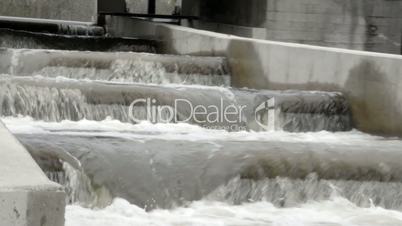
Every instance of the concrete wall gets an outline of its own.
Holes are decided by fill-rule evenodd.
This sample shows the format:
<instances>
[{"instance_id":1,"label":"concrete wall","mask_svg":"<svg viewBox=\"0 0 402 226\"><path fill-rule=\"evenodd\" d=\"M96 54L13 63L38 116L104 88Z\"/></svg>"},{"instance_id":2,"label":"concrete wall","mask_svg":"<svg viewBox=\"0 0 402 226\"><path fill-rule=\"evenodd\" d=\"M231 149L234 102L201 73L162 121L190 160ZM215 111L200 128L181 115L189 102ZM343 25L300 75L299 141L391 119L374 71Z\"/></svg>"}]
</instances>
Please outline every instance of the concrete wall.
<instances>
[{"instance_id":1,"label":"concrete wall","mask_svg":"<svg viewBox=\"0 0 402 226\"><path fill-rule=\"evenodd\" d=\"M266 20L267 0L251 0L247 1L241 0L201 0L199 4L200 7L199 16L201 16L202 20L209 22L215 22L227 24L233 24L242 26L259 27L263 27Z\"/></svg>"},{"instance_id":2,"label":"concrete wall","mask_svg":"<svg viewBox=\"0 0 402 226\"><path fill-rule=\"evenodd\" d=\"M282 41L361 50L400 54L401 50L402 8L402 0L282 0L251 0L247 1L237 0L233 1L227 0L184 0L184 14L198 15L203 19L194 26L198 28L225 33L240 35L247 37L257 37L244 34L244 27L263 28L266 32L264 39L276 41ZM241 27L228 29L228 25L235 25Z\"/></svg>"},{"instance_id":3,"label":"concrete wall","mask_svg":"<svg viewBox=\"0 0 402 226\"><path fill-rule=\"evenodd\" d=\"M313 46L243 38L170 25L156 24L137 20L114 17L109 17L108 21L110 34L128 36L150 36L155 35L165 42L163 51L167 53L178 54L227 56L232 69L232 84L236 87L245 87L261 89L290 89L336 91L342 91L348 98L352 107L354 121L357 128L366 132L381 134L402 136L402 56Z\"/></svg>"},{"instance_id":4,"label":"concrete wall","mask_svg":"<svg viewBox=\"0 0 402 226\"><path fill-rule=\"evenodd\" d=\"M115 13L119 12L123 13L126 12L127 8L127 6L125 0L112 0L114 1L106 0L98 0L98 5L97 7L99 12L110 12Z\"/></svg>"},{"instance_id":5,"label":"concrete wall","mask_svg":"<svg viewBox=\"0 0 402 226\"><path fill-rule=\"evenodd\" d=\"M97 16L97 0L79 0L81 1L73 0L0 0L0 16L8 16L23 17L38 18L49 19L68 20L88 22L96 22Z\"/></svg>"},{"instance_id":6,"label":"concrete wall","mask_svg":"<svg viewBox=\"0 0 402 226\"><path fill-rule=\"evenodd\" d=\"M50 182L30 155L18 141L8 131L0 121L0 141L1 145L0 152L0 225L9 226L64 226L65 195L60 186L52 182Z\"/></svg>"},{"instance_id":7,"label":"concrete wall","mask_svg":"<svg viewBox=\"0 0 402 226\"><path fill-rule=\"evenodd\" d=\"M127 8L130 13L147 13L148 0L126 0L126 2Z\"/></svg>"},{"instance_id":8,"label":"concrete wall","mask_svg":"<svg viewBox=\"0 0 402 226\"><path fill-rule=\"evenodd\" d=\"M156 14L161 14L170 15L174 12L175 6L179 1L180 0L156 0ZM147 13L148 0L126 0L126 2L129 12L134 13Z\"/></svg>"}]
</instances>

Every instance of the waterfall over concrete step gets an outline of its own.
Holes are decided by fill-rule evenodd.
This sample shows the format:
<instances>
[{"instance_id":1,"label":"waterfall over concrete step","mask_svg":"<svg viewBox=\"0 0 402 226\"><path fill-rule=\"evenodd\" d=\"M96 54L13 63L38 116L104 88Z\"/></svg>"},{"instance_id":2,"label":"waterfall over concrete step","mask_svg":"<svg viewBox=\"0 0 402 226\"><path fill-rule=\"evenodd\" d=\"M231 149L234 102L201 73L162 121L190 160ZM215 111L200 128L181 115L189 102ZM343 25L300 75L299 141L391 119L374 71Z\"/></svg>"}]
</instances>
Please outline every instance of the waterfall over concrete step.
<instances>
[{"instance_id":1,"label":"waterfall over concrete step","mask_svg":"<svg viewBox=\"0 0 402 226\"><path fill-rule=\"evenodd\" d=\"M401 150L402 142L355 134L299 134L294 136L283 134L279 141L277 137L266 139L236 136L232 138L226 135L224 139L220 139L218 133L197 139L166 138L170 133L162 133L158 135L130 132L123 132L117 137L107 133L92 136L89 127L87 132L75 130L75 135L69 130L39 134L19 134L18 137L33 155L42 156L46 153L61 153L65 151L78 159L95 187L107 187L113 197L122 197L139 206L150 209L157 208L169 208L202 198L236 204L268 200L279 207L294 207L306 202L328 200L334 195L343 197L362 207L379 206L391 209L402 210L402 198L399 193L402 188L402 169L399 162L402 157ZM318 140L311 141L307 138L314 138ZM198 133L189 133L189 137Z\"/></svg>"},{"instance_id":2,"label":"waterfall over concrete step","mask_svg":"<svg viewBox=\"0 0 402 226\"><path fill-rule=\"evenodd\" d=\"M62 185L64 187L66 194L66 203L71 204L80 204L80 205L92 208L97 207L106 207L112 200L110 193L104 186L93 186L90 178L85 173L80 161L68 152L62 151L58 152L55 148L50 153L45 147L41 145L42 146L31 153L32 156L50 180Z\"/></svg>"},{"instance_id":3,"label":"waterfall over concrete step","mask_svg":"<svg viewBox=\"0 0 402 226\"><path fill-rule=\"evenodd\" d=\"M181 56L148 54L144 53L120 52L107 53L103 52L87 52L71 51L12 49L5 49L0 52L0 73L21 76L27 76L40 75L46 77L63 77L77 79L84 79L126 82L149 83L164 84L168 83L191 84L222 86L230 86L230 75L226 59L221 57L203 57Z\"/></svg>"},{"instance_id":4,"label":"waterfall over concrete step","mask_svg":"<svg viewBox=\"0 0 402 226\"><path fill-rule=\"evenodd\" d=\"M158 48L159 43L157 41L132 38L122 38L98 36L88 36L66 35L30 32L26 31L19 31L8 29L0 29L0 48L7 48L40 49L78 50L79 51L101 51L112 52L116 51L125 52L144 52L155 53Z\"/></svg>"},{"instance_id":5,"label":"waterfall over concrete step","mask_svg":"<svg viewBox=\"0 0 402 226\"><path fill-rule=\"evenodd\" d=\"M9 76L0 76L1 95L1 116L30 116L38 120L53 121L71 120L76 121L84 119L100 121L110 117L125 122L132 122L149 121L153 123L190 123L213 129L224 129L229 131L250 130L258 131L265 130L284 130L293 132L308 131L343 131L350 130L352 126L348 103L340 93L293 91L264 91L235 89L219 87L201 87L169 85L121 84L102 82L73 80ZM274 102L272 106L267 106L269 101Z\"/></svg>"}]
</instances>

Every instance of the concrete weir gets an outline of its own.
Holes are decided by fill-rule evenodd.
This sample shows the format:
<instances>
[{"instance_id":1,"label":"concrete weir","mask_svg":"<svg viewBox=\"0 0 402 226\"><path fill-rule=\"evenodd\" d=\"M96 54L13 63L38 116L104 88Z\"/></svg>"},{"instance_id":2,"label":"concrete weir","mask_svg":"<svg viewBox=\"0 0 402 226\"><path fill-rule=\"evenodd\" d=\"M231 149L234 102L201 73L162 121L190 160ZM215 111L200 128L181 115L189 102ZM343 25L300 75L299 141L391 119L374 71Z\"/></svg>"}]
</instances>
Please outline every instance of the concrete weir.
<instances>
[{"instance_id":1,"label":"concrete weir","mask_svg":"<svg viewBox=\"0 0 402 226\"><path fill-rule=\"evenodd\" d=\"M65 193L60 186L50 181L41 170L30 155L18 141L4 126L0 121L0 140L2 144L0 151L1 158L0 169L0 224L6 226L64 226Z\"/></svg>"}]
</instances>

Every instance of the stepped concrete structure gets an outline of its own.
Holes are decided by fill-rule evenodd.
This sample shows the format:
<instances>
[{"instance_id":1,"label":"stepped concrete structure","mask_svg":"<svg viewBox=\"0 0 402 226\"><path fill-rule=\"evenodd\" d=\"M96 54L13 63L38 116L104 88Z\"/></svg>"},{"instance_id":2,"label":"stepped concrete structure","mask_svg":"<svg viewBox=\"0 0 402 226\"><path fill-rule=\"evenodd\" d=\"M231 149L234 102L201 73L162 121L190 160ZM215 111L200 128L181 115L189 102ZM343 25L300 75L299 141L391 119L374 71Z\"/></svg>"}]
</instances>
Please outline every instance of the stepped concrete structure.
<instances>
[{"instance_id":1,"label":"stepped concrete structure","mask_svg":"<svg viewBox=\"0 0 402 226\"><path fill-rule=\"evenodd\" d=\"M116 17L109 17L108 22L110 34L118 36L130 36L157 37L164 42L164 52L178 54L227 56L232 74L232 86L237 87L245 87L259 89L269 89L280 90L287 89L310 90L339 91L344 93L350 101L355 125L359 129L366 132L395 136L402 136L402 123L395 123L402 115L402 86L400 76L402 69L402 57L398 55L376 53L280 42L244 38L171 25L151 23L135 19ZM131 27L136 29L121 29Z\"/></svg>"},{"instance_id":2,"label":"stepped concrete structure","mask_svg":"<svg viewBox=\"0 0 402 226\"><path fill-rule=\"evenodd\" d=\"M145 40L130 47L125 54L119 51L127 47L122 39L118 49L106 48L110 53L85 52L80 48L77 52L67 50L26 50L0 49L0 72L7 74L2 77L2 85L9 89L0 89L0 110L5 116L19 120L21 115L40 121L59 123L63 120L78 121L84 119L100 122L113 114L114 118L123 123L129 122L127 107L136 98L149 94L170 103L174 97L186 96L202 103L208 103L224 95L226 103L265 99L269 94L253 94L268 90L273 93L285 90L298 90L297 96L290 98L290 106L300 106L303 119L308 122L315 109L310 112L304 110L307 101L298 101L302 92L309 91L312 97L321 94L316 91L331 92L337 101L329 102L314 98L316 105L330 108L321 111L317 121L321 122L332 112L335 119L340 119L342 128L329 131L344 131L354 128L368 133L402 137L402 78L402 56L395 55L400 52L402 17L398 14L402 6L402 1L372 0L263 0L183 0L183 15L200 16L200 21L193 21L186 27L156 23L141 19L119 16L106 16L105 21L107 36L152 39L148 44ZM63 226L66 201L64 188L49 180L28 152L10 132L0 122L0 224L22 226ZM97 10L124 11L135 13L146 13L145 1L128 0L111 9L111 4L104 1L99 9L97 0L71 1L24 0L20 1L3 0L0 4L0 16L51 19L50 23L60 20L78 21L90 24L97 22ZM178 1L158 0L157 14L172 14ZM38 46L38 34L29 34L31 44L39 49L52 48L58 45ZM11 35L9 48L27 47L15 41L27 42L27 37L17 39ZM162 86L176 82L182 85L215 86L213 90L198 87ZM152 52L156 49L158 54L172 54L160 56L142 53L137 55L131 51ZM62 160L55 153L58 170L63 171ZM294 112L287 107L289 118L294 119ZM135 82L152 83L147 85L129 84ZM362 149L361 144L365 141L359 141L355 149ZM125 188L119 188L117 194L125 193ZM115 179L116 175L106 174L107 178ZM71 35L59 37L63 40L70 39ZM61 74L68 78L64 80L56 77ZM182 109L181 115L185 115L189 109ZM152 78L145 77L151 72L155 73ZM157 147L165 144L149 142ZM305 131L297 130L295 125L290 132ZM43 141L48 141L47 134L43 135ZM67 146L75 143L72 137ZM134 72L137 67L138 73L129 74L124 72ZM56 135L54 140L66 138ZM102 167L94 169L94 176ZM55 40L52 34L46 40ZM349 102L352 120L349 120ZM130 191L136 193L133 184ZM70 154L78 150L73 148ZM146 206L146 200L140 200Z\"/></svg>"}]
</instances>

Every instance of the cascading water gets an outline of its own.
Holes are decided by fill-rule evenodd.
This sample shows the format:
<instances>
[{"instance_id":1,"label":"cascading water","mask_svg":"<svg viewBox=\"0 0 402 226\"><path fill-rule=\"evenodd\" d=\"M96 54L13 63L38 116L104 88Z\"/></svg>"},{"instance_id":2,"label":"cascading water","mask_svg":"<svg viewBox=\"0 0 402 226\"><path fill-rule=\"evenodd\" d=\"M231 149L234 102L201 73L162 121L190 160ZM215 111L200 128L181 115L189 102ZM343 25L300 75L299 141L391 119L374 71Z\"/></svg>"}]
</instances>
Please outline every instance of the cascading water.
<instances>
[{"instance_id":1,"label":"cascading water","mask_svg":"<svg viewBox=\"0 0 402 226\"><path fill-rule=\"evenodd\" d=\"M274 138L264 140L252 135L247 139L219 131L212 135L205 131L187 132L189 136L197 136L193 140L180 138L181 131L174 137L164 139L165 132L148 134L138 126L133 126L131 130L109 134L97 132L94 138L90 131L96 130L88 125L87 132L72 128L66 131L56 129L45 123L41 123L42 129L49 132L44 135L18 135L19 139L31 150L37 150L39 145L42 152L54 153L55 149L66 151L80 160L86 173L93 178L93 184L106 185L114 197L122 197L143 208L171 208L184 202L198 200L205 197L236 204L241 204L251 201L269 201L280 207L291 207L314 200L319 201L329 199L336 193L365 208L370 203L387 208L402 210L402 199L394 199L400 195L402 168L396 160L402 158L398 148L400 141L395 148L388 142L383 142L390 154L383 156L381 147L371 142L372 146L363 151L356 152L357 144L327 143L330 138L337 138L333 135L318 134L310 136L322 136L323 141L302 144L294 143L296 139L282 134L286 141L278 141ZM359 135L362 141L369 142L372 138ZM368 155L371 159L361 159L361 154ZM346 137L353 133L345 133ZM302 140L304 135L298 135ZM267 137L271 134L264 132ZM119 177L112 177L115 173ZM107 170L102 168L108 166ZM227 136L219 139L223 135Z\"/></svg>"},{"instance_id":2,"label":"cascading water","mask_svg":"<svg viewBox=\"0 0 402 226\"><path fill-rule=\"evenodd\" d=\"M49 50L8 49L0 51L0 107L2 120L28 150L50 178L64 186L68 195L66 225L310 225L402 225L402 165L400 167L402 140L371 136L354 130L347 100L339 93L326 92L250 90L230 88L230 71L225 59L220 57L191 57L125 52L107 53ZM178 106L176 100L183 100Z\"/></svg>"},{"instance_id":3,"label":"cascading water","mask_svg":"<svg viewBox=\"0 0 402 226\"><path fill-rule=\"evenodd\" d=\"M4 93L1 105L2 105L2 116L27 115L39 120L52 121L70 120L75 121L84 119L100 121L110 117L125 122L131 122L133 118L146 121L148 104L142 102L138 105L132 105L137 99L146 101L148 97L155 100L154 106L169 106L174 112L155 111L157 122L161 122L173 116L169 122L185 122L199 125L210 128L224 128L228 130L259 130L256 119L268 118L267 111L257 112L256 109L268 99L275 100L274 112L272 116L276 119L275 126L288 131L318 131L322 130L337 131L351 130L351 125L348 105L343 97L338 93L282 92L267 91L261 92L223 88L209 88L174 86L148 86L136 84L108 84L96 82L90 82L36 78L14 78L4 75L0 80L0 85ZM194 115L193 110L198 106L213 106L204 114ZM232 107L238 113L225 116L218 114ZM259 120L260 123L268 124L267 120Z\"/></svg>"},{"instance_id":4,"label":"cascading water","mask_svg":"<svg viewBox=\"0 0 402 226\"><path fill-rule=\"evenodd\" d=\"M109 52L122 51L145 52L155 53L157 46L157 42L150 40L146 40L130 38L118 38L99 36L83 36L59 35L24 31L0 28L0 48L14 48L37 49L55 49L68 50L91 51L104 51Z\"/></svg>"},{"instance_id":5,"label":"cascading water","mask_svg":"<svg viewBox=\"0 0 402 226\"><path fill-rule=\"evenodd\" d=\"M43 50L9 49L2 52L5 62L1 69L0 73L24 76L40 75L46 77L63 77L75 79L84 79L130 83L137 82L144 83L167 84L175 83L180 84L194 84L205 85L226 86L230 86L230 78L224 57L193 57L183 56L161 55L142 53L120 52L101 53L72 51ZM32 57L39 59L33 62Z\"/></svg>"}]
</instances>

